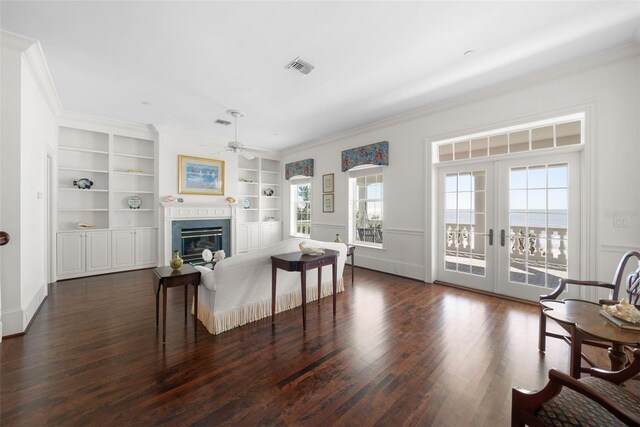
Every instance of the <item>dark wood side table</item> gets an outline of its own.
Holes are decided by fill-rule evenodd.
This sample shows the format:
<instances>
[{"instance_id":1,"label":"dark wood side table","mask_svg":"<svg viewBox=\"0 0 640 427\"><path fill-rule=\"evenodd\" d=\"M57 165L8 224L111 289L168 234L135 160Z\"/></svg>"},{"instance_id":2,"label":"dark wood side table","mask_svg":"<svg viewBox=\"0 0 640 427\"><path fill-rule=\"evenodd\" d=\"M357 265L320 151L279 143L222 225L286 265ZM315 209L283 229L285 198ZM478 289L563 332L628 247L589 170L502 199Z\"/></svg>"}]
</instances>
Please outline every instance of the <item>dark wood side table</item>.
<instances>
[{"instance_id":1,"label":"dark wood side table","mask_svg":"<svg viewBox=\"0 0 640 427\"><path fill-rule=\"evenodd\" d=\"M582 371L581 361L583 357L581 349L583 341L603 341L612 344L608 351L612 371L618 371L625 367L627 359L624 349L625 345L636 347L640 346L640 332L631 330L622 329L599 314L602 309L600 305L588 301L568 299L562 301L552 300L542 301L543 311L545 316L554 320L570 334L568 342L570 346L570 376L579 379Z\"/></svg>"},{"instance_id":2,"label":"dark wood side table","mask_svg":"<svg viewBox=\"0 0 640 427\"><path fill-rule=\"evenodd\" d=\"M356 247L355 245L351 244L346 244L347 248L347 258L351 257L351 266L352 286L354 283L354 255Z\"/></svg>"},{"instance_id":3,"label":"dark wood side table","mask_svg":"<svg viewBox=\"0 0 640 427\"><path fill-rule=\"evenodd\" d=\"M272 256L272 324L275 323L277 268L291 272L301 272L301 278L302 309L303 323L303 331L306 331L306 271L318 268L318 305L320 301L322 282L322 266L332 265L333 281L333 316L336 316L337 269L337 260L339 255L338 251L325 249L325 255L304 255L300 252L290 253Z\"/></svg>"},{"instance_id":4,"label":"dark wood side table","mask_svg":"<svg viewBox=\"0 0 640 427\"><path fill-rule=\"evenodd\" d=\"M156 327L159 327L159 299L160 289L163 288L163 337L162 342L165 343L166 339L166 320L167 298L167 289L172 287L183 286L184 288L185 301L184 316L186 321L187 317L188 303L188 285L193 285L194 291L194 329L197 333L197 324L198 318L197 314L198 306L198 287L200 283L201 273L191 265L185 264L178 270L174 270L170 267L166 266L162 267L154 268L154 272L158 279L157 285L155 290L156 294Z\"/></svg>"}]
</instances>

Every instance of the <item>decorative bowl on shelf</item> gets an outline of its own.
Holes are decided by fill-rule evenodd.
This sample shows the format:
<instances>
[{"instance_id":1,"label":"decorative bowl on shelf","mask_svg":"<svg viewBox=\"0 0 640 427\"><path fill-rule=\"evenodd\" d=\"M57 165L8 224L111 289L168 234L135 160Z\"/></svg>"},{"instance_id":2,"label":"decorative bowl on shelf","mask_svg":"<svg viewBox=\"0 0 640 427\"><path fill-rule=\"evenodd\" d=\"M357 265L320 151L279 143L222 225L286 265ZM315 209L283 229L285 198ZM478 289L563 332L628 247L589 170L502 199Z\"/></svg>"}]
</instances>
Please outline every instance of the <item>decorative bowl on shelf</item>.
<instances>
[{"instance_id":1,"label":"decorative bowl on shelf","mask_svg":"<svg viewBox=\"0 0 640 427\"><path fill-rule=\"evenodd\" d=\"M274 190L270 188L266 188L263 192L264 195L267 196L273 196L274 192Z\"/></svg>"},{"instance_id":2,"label":"decorative bowl on shelf","mask_svg":"<svg viewBox=\"0 0 640 427\"><path fill-rule=\"evenodd\" d=\"M242 201L241 199L241 204L244 209L249 209L251 206L251 201L248 199L243 199Z\"/></svg>"},{"instance_id":3,"label":"decorative bowl on shelf","mask_svg":"<svg viewBox=\"0 0 640 427\"><path fill-rule=\"evenodd\" d=\"M80 189L89 189L94 185L93 181L92 181L87 178L81 178L73 181L73 185L78 187Z\"/></svg>"},{"instance_id":4,"label":"decorative bowl on shelf","mask_svg":"<svg viewBox=\"0 0 640 427\"><path fill-rule=\"evenodd\" d=\"M140 208L142 203L142 199L138 196L129 196L127 200L129 208L132 209L138 209Z\"/></svg>"}]
</instances>

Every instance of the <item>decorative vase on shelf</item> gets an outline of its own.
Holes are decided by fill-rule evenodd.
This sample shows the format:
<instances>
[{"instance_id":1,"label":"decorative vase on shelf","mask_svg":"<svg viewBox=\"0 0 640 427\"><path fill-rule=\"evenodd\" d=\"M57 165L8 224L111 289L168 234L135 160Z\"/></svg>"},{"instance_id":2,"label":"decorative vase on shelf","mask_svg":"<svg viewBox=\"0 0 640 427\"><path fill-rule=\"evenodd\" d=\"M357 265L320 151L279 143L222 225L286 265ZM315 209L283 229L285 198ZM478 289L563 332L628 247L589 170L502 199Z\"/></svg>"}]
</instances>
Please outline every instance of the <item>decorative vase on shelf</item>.
<instances>
[{"instance_id":1,"label":"decorative vase on shelf","mask_svg":"<svg viewBox=\"0 0 640 427\"><path fill-rule=\"evenodd\" d=\"M341 239L339 234L336 234L336 238L335 238L334 242L339 243L343 243L342 239Z\"/></svg>"},{"instance_id":2,"label":"decorative vase on shelf","mask_svg":"<svg viewBox=\"0 0 640 427\"><path fill-rule=\"evenodd\" d=\"M183 264L183 260L180 256L178 250L174 250L176 251L173 251L173 256L170 262L170 265L173 270L179 270Z\"/></svg>"}]
</instances>

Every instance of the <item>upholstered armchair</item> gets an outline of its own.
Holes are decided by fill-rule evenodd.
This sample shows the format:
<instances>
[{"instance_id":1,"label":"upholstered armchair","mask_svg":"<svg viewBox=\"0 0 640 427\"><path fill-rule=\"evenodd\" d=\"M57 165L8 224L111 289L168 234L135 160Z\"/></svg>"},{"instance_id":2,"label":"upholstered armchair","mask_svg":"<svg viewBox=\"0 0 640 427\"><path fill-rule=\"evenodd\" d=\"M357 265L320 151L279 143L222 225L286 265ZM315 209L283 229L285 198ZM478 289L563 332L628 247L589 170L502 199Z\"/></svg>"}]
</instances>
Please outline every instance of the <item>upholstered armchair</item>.
<instances>
[{"instance_id":1,"label":"upholstered armchair","mask_svg":"<svg viewBox=\"0 0 640 427\"><path fill-rule=\"evenodd\" d=\"M633 362L621 371L611 372L595 368L590 371L591 376L577 380L552 368L549 373L549 382L541 391L533 392L514 386L512 393L512 427L529 425L533 427L548 426L640 426L640 396L634 394L621 384L640 372L640 349L635 349Z\"/></svg>"}]
</instances>

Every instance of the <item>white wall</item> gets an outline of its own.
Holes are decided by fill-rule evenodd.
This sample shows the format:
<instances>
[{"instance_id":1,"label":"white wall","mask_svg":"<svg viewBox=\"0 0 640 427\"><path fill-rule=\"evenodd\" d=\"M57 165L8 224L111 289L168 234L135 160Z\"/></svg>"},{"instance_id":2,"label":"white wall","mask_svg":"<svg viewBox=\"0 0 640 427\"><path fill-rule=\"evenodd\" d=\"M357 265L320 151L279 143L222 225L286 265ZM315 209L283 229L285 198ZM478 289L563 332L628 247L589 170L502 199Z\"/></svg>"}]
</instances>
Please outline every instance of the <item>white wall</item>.
<instances>
[{"instance_id":1,"label":"white wall","mask_svg":"<svg viewBox=\"0 0 640 427\"><path fill-rule=\"evenodd\" d=\"M210 135L166 126L156 126L159 136L159 193L161 202L165 195L173 195L184 198L185 202L200 203L226 203L225 198L229 196L237 197L237 156L230 152L218 153L226 147L227 141ZM225 196L192 195L178 195L178 155L184 155L216 159L225 161Z\"/></svg>"},{"instance_id":2,"label":"white wall","mask_svg":"<svg viewBox=\"0 0 640 427\"><path fill-rule=\"evenodd\" d=\"M20 174L21 196L20 202L21 216L21 231L22 241L30 244L21 246L21 304L27 324L47 293L47 276L46 265L47 250L46 209L44 196L46 177L46 156L49 152L55 159L56 151L55 132L56 118L42 92L28 62L23 55L21 71L21 139Z\"/></svg>"},{"instance_id":3,"label":"white wall","mask_svg":"<svg viewBox=\"0 0 640 427\"><path fill-rule=\"evenodd\" d=\"M21 53L17 50L2 46L0 53L0 103L1 107L0 126L0 175L0 194L3 200L0 205L0 229L9 233L11 237L9 244L0 248L0 295L3 335L15 333L11 325L20 324L22 320L20 305L20 249L21 245L20 210L20 186L16 185L20 175L20 80Z\"/></svg>"},{"instance_id":4,"label":"white wall","mask_svg":"<svg viewBox=\"0 0 640 427\"><path fill-rule=\"evenodd\" d=\"M285 152L283 159L285 163L310 157L315 159L315 174L313 182L312 238L332 240L337 232L347 236L347 176L339 170L341 150L385 140L390 142L390 165L384 169L385 193L385 250L358 248L356 259L361 266L430 281L431 235L430 230L432 219L430 209L432 168L425 160L425 142L536 120L587 109L589 113L587 135L593 163L588 165L585 186L591 186L590 196L594 197L595 212L583 212L584 219L594 225L596 231L589 230L588 242L596 246L587 260L587 272L602 280L610 280L620 255L628 248L640 248L640 218L631 216L629 228L613 228L613 220L605 215L608 210L640 213L637 182L637 166L640 159L640 62L637 46L621 53L615 62L601 65L602 57L581 63L582 70L576 70L576 64L542 72L524 79L444 103L440 106L377 123ZM326 214L321 213L321 174L335 173L336 213ZM289 216L284 214L284 230L289 231ZM283 206L289 206L289 195L284 191Z\"/></svg>"},{"instance_id":5,"label":"white wall","mask_svg":"<svg viewBox=\"0 0 640 427\"><path fill-rule=\"evenodd\" d=\"M56 112L52 99L57 99L38 43L10 33L2 32L1 102L2 106L1 131L1 193L3 200L1 207L0 229L10 232L11 238L9 244L1 248L2 265L0 269L2 320L2 335L9 335L23 332L46 295L47 286L46 267L46 251L47 239L45 223L46 211L42 200L37 197L39 192L44 192L45 161L47 152L55 153L55 134Z\"/></svg>"}]
</instances>

